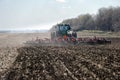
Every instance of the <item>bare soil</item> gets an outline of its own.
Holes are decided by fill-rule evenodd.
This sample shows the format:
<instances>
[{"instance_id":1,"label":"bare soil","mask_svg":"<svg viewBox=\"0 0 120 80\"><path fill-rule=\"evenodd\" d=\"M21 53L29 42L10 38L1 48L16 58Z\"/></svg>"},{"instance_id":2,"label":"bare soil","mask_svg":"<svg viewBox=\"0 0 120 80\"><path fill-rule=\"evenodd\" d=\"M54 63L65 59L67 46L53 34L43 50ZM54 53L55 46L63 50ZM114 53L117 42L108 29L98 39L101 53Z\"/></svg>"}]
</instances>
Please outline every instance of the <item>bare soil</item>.
<instances>
[{"instance_id":1,"label":"bare soil","mask_svg":"<svg viewBox=\"0 0 120 80\"><path fill-rule=\"evenodd\" d=\"M32 47L22 47L18 49L19 54L16 59L13 65L6 76L5 77L6 80L119 80L120 76L120 47L114 48L115 49L111 48L114 47L109 45L105 46L89 46L85 45L87 46L80 46L60 47L50 46Z\"/></svg>"},{"instance_id":2,"label":"bare soil","mask_svg":"<svg viewBox=\"0 0 120 80\"><path fill-rule=\"evenodd\" d=\"M23 46L24 44L23 43L27 41L32 40L32 39L35 40L36 38L37 37L41 39L45 38L49 38L49 33L0 33L0 47L10 47Z\"/></svg>"},{"instance_id":3,"label":"bare soil","mask_svg":"<svg viewBox=\"0 0 120 80\"><path fill-rule=\"evenodd\" d=\"M47 37L49 37L49 34L47 33L0 33L0 78L4 72L5 74L5 70L6 72L12 65L18 55L18 53L17 49L23 46L24 46L24 42L28 41L33 39L34 40L37 38L35 37L42 38L40 39Z\"/></svg>"},{"instance_id":4,"label":"bare soil","mask_svg":"<svg viewBox=\"0 0 120 80\"><path fill-rule=\"evenodd\" d=\"M15 40L10 42L15 45L11 47L1 47L1 52L0 56L2 60L0 62L2 63L1 67L2 66L0 74L0 79L3 80L119 80L120 78L120 39L118 38L109 38L112 40L112 44L108 45L90 45L70 46L66 46L68 47L60 46L43 46L35 47L37 46L30 47L26 47L23 45L21 45L23 41L29 40L33 38L35 38L35 34L30 33L32 34L26 34L21 36L20 34L15 34L13 35L17 37L13 37L12 38L12 34L9 34L11 37L9 38ZM36 34L36 36L40 36L39 34ZM10 41L9 40L8 39L4 41ZM8 67L6 69L6 63ZM43 33L41 36L43 36L44 37ZM3 35L4 39L6 38ZM20 39L20 43L19 41Z\"/></svg>"}]
</instances>

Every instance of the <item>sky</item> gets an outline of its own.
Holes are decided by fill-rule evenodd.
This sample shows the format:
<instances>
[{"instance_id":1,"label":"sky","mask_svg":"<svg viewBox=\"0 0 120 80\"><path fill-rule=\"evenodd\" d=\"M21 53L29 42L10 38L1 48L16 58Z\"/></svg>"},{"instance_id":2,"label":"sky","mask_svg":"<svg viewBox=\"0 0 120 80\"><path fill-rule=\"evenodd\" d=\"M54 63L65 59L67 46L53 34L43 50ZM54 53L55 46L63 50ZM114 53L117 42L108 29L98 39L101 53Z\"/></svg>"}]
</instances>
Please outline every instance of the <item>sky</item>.
<instances>
[{"instance_id":1,"label":"sky","mask_svg":"<svg viewBox=\"0 0 120 80\"><path fill-rule=\"evenodd\" d=\"M0 30L31 30L35 29L40 30L45 29L49 29L54 25L61 22L65 19L77 17L78 15L83 14L89 13L92 14L96 14L99 8L113 6L115 7L120 5L120 0L0 0Z\"/></svg>"}]
</instances>

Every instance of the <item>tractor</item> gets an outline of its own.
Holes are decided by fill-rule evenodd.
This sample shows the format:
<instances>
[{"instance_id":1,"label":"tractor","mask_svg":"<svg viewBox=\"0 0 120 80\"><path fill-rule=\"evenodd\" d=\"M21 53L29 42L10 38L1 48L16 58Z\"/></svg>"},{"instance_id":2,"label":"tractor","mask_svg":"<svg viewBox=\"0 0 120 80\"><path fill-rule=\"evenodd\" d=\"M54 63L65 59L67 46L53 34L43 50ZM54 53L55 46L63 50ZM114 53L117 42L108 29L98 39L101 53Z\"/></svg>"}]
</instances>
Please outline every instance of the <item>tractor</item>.
<instances>
[{"instance_id":1,"label":"tractor","mask_svg":"<svg viewBox=\"0 0 120 80\"><path fill-rule=\"evenodd\" d=\"M66 44L64 43L70 44L74 44L74 45L83 43L92 45L97 44L108 44L112 42L108 40L107 40L104 38L99 38L95 36L92 38L79 38L77 37L77 33L71 29L70 25L68 24L59 24L55 26L54 26L51 31L51 40L55 42L55 43L58 42L56 43L61 43Z\"/></svg>"},{"instance_id":2,"label":"tractor","mask_svg":"<svg viewBox=\"0 0 120 80\"><path fill-rule=\"evenodd\" d=\"M68 43L72 42L75 43L77 38L77 33L75 31L71 30L71 28L69 24L59 24L55 26L54 26L51 31L51 40L58 42L68 42L66 43L70 42Z\"/></svg>"},{"instance_id":3,"label":"tractor","mask_svg":"<svg viewBox=\"0 0 120 80\"><path fill-rule=\"evenodd\" d=\"M94 38L85 38L79 37L78 39L77 34L77 33L70 28L72 27L68 24L58 24L54 26L53 27L50 31L51 37L51 39L46 38L44 39L38 39L37 37L35 41L31 40L33 41L28 41L24 44L35 45L51 45L49 46L54 45L59 45L57 44L62 45L72 45L87 44L93 45L100 44L109 44L112 42L108 40L107 40L104 38L92 37Z\"/></svg>"}]
</instances>

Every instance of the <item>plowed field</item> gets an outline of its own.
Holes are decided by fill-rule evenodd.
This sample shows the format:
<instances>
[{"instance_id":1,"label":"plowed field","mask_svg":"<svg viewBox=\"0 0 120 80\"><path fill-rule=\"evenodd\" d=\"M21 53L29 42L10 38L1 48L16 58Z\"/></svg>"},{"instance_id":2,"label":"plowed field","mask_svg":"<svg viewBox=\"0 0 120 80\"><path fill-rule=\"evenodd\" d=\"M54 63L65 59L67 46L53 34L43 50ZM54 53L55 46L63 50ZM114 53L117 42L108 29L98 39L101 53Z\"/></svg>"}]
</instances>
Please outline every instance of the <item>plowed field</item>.
<instances>
[{"instance_id":1,"label":"plowed field","mask_svg":"<svg viewBox=\"0 0 120 80\"><path fill-rule=\"evenodd\" d=\"M120 48L119 46L115 47L113 45L99 46L95 46L86 45L82 46L76 46L60 47L52 46L28 47L22 47L17 50L19 54L16 59L12 66L6 74L5 78L3 79L8 80L119 80L120 78Z\"/></svg>"},{"instance_id":2,"label":"plowed field","mask_svg":"<svg viewBox=\"0 0 120 80\"><path fill-rule=\"evenodd\" d=\"M45 33L40 34L36 33L34 34L32 33L28 34L24 33L20 33L16 34L12 33L10 34L0 34L0 80L119 80L120 78L120 38L110 38L110 39L112 42L112 44L108 45L89 45L69 46L65 46L67 47L61 46L44 46L34 47L36 46L28 47L24 46L23 43L25 42L33 39L33 41L36 37L43 38L48 37L49 39L49 35Z\"/></svg>"}]
</instances>

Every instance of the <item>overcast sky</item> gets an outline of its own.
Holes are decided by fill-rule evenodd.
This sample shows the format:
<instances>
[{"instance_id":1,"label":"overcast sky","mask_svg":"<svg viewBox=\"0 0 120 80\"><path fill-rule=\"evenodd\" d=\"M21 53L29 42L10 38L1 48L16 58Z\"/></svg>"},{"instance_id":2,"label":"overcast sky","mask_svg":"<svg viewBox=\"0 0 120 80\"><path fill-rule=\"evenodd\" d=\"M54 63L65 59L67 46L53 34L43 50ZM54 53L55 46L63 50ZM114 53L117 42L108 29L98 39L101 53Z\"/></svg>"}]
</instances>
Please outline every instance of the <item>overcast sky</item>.
<instances>
[{"instance_id":1,"label":"overcast sky","mask_svg":"<svg viewBox=\"0 0 120 80\"><path fill-rule=\"evenodd\" d=\"M11 29L9 30L20 29L49 29L53 25L60 22L65 19L70 18L76 17L81 14L89 13L92 14L96 14L99 8L104 7L115 6L119 6L120 4L120 0L0 0L0 30L6 30Z\"/></svg>"}]
</instances>

